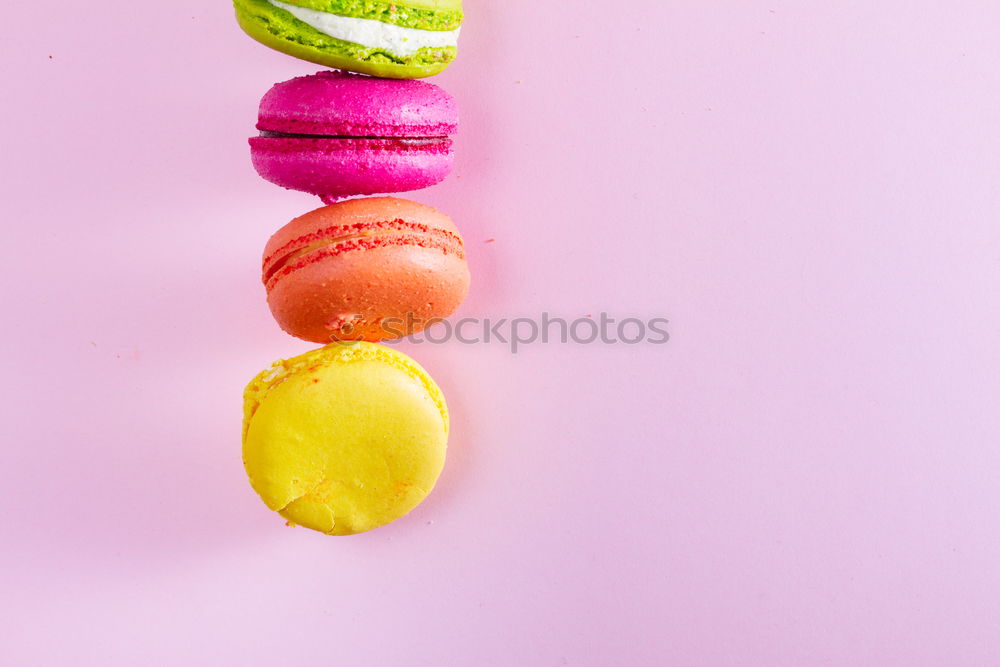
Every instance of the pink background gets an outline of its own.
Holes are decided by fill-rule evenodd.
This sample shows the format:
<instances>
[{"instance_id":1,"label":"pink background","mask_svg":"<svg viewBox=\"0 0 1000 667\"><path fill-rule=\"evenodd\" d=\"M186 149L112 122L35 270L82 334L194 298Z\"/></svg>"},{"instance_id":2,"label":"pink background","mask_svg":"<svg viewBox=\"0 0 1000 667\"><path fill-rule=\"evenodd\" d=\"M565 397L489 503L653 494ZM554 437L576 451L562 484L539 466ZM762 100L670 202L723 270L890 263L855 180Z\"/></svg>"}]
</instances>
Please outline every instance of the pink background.
<instances>
[{"instance_id":1,"label":"pink background","mask_svg":"<svg viewBox=\"0 0 1000 667\"><path fill-rule=\"evenodd\" d=\"M371 534L340 540L289 527L263 507L244 480L239 449L242 387L271 360L310 348L276 329L259 283L259 255L269 234L319 201L265 184L251 170L247 144L259 98L273 82L318 69L257 45L237 30L228 2L104 0L67 9L29 1L5 7L1 160L8 288L3 292L3 425L0 473L0 663L28 665L980 665L1000 663L1000 193L1000 11L994 1L575 2L468 0L461 59L435 81L457 96L464 112L456 172L446 183L412 196L449 212L466 234L476 283L461 315L495 317L597 314L670 317L672 340L667 346L534 346L513 357L502 345L408 346L445 389L455 416L449 464L436 493L409 518Z\"/></svg>"}]
</instances>

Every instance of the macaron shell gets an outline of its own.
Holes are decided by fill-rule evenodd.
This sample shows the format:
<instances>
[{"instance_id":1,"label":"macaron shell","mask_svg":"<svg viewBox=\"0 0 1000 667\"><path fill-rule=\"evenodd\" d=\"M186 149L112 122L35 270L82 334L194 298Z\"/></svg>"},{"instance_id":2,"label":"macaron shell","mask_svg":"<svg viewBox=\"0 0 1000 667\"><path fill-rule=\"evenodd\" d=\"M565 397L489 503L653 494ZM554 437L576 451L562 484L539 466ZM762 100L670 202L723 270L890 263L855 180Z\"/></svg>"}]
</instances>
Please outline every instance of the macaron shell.
<instances>
[{"instance_id":1,"label":"macaron shell","mask_svg":"<svg viewBox=\"0 0 1000 667\"><path fill-rule=\"evenodd\" d=\"M426 49L416 57L409 58L404 62L397 62L374 49L342 41L323 34L303 23L283 14L278 8L262 0L234 0L237 21L246 34L261 43L275 50L306 61L336 69L347 70L382 78L401 79L413 79L429 77L441 73L454 59L457 52L455 48Z\"/></svg>"},{"instance_id":2,"label":"macaron shell","mask_svg":"<svg viewBox=\"0 0 1000 667\"><path fill-rule=\"evenodd\" d=\"M394 1L387 3L401 11L406 8L413 8L450 11L461 11L463 4L462 0L407 0L404 2L398 2ZM310 6L322 9L327 5L338 4L342 4L328 0L291 0L291 4L297 4L303 6ZM370 0L366 0L366 4L378 4Z\"/></svg>"},{"instance_id":3,"label":"macaron shell","mask_svg":"<svg viewBox=\"0 0 1000 667\"><path fill-rule=\"evenodd\" d=\"M290 334L310 342L327 343L333 340L361 340L376 341L395 338L423 330L432 319L450 316L466 298L470 277L465 259L436 250L413 246L390 246L375 249L354 251L309 265L276 282L268 295L268 304L279 326Z\"/></svg>"},{"instance_id":4,"label":"macaron shell","mask_svg":"<svg viewBox=\"0 0 1000 667\"><path fill-rule=\"evenodd\" d=\"M400 6L422 8L438 10L446 10L461 11L463 6L462 0L409 0L406 2L398 3Z\"/></svg>"},{"instance_id":5,"label":"macaron shell","mask_svg":"<svg viewBox=\"0 0 1000 667\"><path fill-rule=\"evenodd\" d=\"M385 340L421 331L432 319L447 317L455 311L467 295L471 278L456 227L450 218L431 207L401 199L384 197L350 200L319 209L294 220L276 233L267 244L264 255L265 284L268 288L268 304L279 326L291 335L313 342L327 343L333 340ZM382 238L387 244L321 257L319 252L304 257L287 271L269 278L274 272L275 258L298 239L316 236L333 227L363 227L394 220L420 225L446 235L449 241L444 247L435 244L436 237L410 239L406 234L370 232L369 239Z\"/></svg>"},{"instance_id":6,"label":"macaron shell","mask_svg":"<svg viewBox=\"0 0 1000 667\"><path fill-rule=\"evenodd\" d=\"M262 98L259 107L257 129L287 133L334 136L379 137L440 137L452 135L457 131L459 113L455 99L440 87L423 81L409 80L387 80L336 71L323 71L312 75L299 77L275 84Z\"/></svg>"},{"instance_id":7,"label":"macaron shell","mask_svg":"<svg viewBox=\"0 0 1000 667\"><path fill-rule=\"evenodd\" d=\"M251 484L267 506L292 522L330 535L347 535L374 529L407 514L432 491L445 462L448 427L447 409L439 389L421 367L400 352L366 343L331 345L279 364L258 376L246 389L243 458Z\"/></svg>"},{"instance_id":8,"label":"macaron shell","mask_svg":"<svg viewBox=\"0 0 1000 667\"><path fill-rule=\"evenodd\" d=\"M371 139L275 138L259 137L250 139L252 164L259 175L266 180L287 189L302 191L319 196L328 203L348 196L403 192L426 188L443 181L451 171L455 159L450 140L428 145L415 145L393 140Z\"/></svg>"},{"instance_id":9,"label":"macaron shell","mask_svg":"<svg viewBox=\"0 0 1000 667\"><path fill-rule=\"evenodd\" d=\"M315 209L294 219L273 234L264 248L264 260L299 237L316 234L335 225L370 225L388 220L401 219L421 224L456 235L460 235L458 228L449 216L433 207L407 199L386 196L353 199Z\"/></svg>"}]
</instances>

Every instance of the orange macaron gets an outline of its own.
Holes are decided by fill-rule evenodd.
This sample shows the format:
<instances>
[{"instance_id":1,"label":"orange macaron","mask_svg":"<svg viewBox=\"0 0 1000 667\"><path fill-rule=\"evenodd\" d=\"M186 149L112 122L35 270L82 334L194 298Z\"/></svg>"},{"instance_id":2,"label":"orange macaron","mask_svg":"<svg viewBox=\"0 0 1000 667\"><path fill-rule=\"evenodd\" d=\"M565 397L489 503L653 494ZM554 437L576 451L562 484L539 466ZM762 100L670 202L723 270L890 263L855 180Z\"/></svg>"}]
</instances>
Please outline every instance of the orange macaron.
<instances>
[{"instance_id":1,"label":"orange macaron","mask_svg":"<svg viewBox=\"0 0 1000 667\"><path fill-rule=\"evenodd\" d=\"M451 218L431 207L392 196L348 200L322 207L293 220L271 237L264 251L263 276L270 308L280 327L293 336L316 343L356 340L377 341L409 335L454 312L468 293L470 278L463 241Z\"/></svg>"}]
</instances>

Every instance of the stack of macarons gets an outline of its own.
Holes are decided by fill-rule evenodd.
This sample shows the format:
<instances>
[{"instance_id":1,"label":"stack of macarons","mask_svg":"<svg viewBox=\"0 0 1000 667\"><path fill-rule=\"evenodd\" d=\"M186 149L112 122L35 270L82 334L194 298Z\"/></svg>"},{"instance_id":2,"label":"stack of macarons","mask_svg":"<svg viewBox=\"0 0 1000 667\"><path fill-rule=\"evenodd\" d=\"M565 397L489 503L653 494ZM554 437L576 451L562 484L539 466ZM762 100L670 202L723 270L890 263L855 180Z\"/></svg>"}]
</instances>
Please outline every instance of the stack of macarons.
<instances>
[{"instance_id":1,"label":"stack of macarons","mask_svg":"<svg viewBox=\"0 0 1000 667\"><path fill-rule=\"evenodd\" d=\"M377 342L413 334L434 320L452 315L464 299L471 283L462 237L449 216L420 203L383 195L421 189L442 181L451 170L458 115L454 99L439 86L415 80L441 72L455 57L462 16L461 0L233 0L238 21L246 34L280 52L333 68L273 85L260 102L256 135L250 139L252 163L262 178L282 187L318 196L325 205L294 219L272 235L263 253L262 277L271 311L280 328L293 336L325 346L291 359L278 361L251 381L244 394L243 461L252 486L267 506L292 523L333 535L348 535L374 529L407 514L431 492L444 465L450 419L444 397L430 376L412 359Z\"/></svg>"}]
</instances>

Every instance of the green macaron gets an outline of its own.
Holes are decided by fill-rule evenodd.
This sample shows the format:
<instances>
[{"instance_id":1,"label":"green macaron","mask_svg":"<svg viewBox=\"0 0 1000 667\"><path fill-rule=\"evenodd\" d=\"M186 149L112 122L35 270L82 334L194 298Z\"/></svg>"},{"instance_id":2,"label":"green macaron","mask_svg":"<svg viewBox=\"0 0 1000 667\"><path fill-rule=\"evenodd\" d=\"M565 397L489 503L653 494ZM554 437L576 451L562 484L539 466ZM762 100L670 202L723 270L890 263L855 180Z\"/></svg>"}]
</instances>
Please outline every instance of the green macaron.
<instances>
[{"instance_id":1,"label":"green macaron","mask_svg":"<svg viewBox=\"0 0 1000 667\"><path fill-rule=\"evenodd\" d=\"M284 53L325 66L386 78L420 78L437 74L446 68L456 56L459 31L463 16L461 0L301 0L234 0L237 19L244 31L259 42Z\"/></svg>"}]
</instances>

